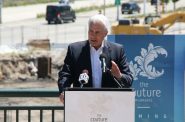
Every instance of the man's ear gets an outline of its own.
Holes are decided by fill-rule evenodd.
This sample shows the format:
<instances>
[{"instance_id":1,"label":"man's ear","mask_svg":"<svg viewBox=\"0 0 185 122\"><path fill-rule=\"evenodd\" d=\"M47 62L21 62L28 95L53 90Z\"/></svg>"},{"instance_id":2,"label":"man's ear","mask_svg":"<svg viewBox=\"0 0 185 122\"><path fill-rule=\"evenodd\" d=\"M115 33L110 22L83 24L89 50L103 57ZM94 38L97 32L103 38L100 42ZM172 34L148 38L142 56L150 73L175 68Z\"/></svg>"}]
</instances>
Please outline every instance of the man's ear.
<instances>
[{"instance_id":1,"label":"man's ear","mask_svg":"<svg viewBox=\"0 0 185 122\"><path fill-rule=\"evenodd\" d=\"M104 33L104 37L107 36L108 32L107 29Z\"/></svg>"}]
</instances>

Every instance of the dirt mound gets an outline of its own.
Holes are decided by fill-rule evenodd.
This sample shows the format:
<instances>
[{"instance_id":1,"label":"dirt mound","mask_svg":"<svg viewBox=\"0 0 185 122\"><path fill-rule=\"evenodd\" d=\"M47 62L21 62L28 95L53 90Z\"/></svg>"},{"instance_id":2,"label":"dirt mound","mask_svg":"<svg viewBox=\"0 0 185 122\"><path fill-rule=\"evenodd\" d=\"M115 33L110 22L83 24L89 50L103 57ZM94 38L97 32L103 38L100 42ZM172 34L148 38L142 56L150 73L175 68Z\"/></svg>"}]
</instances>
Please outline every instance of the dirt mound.
<instances>
[{"instance_id":1,"label":"dirt mound","mask_svg":"<svg viewBox=\"0 0 185 122\"><path fill-rule=\"evenodd\" d=\"M30 79L34 79L37 77L38 71L38 59L42 57L47 58L51 58L51 77L54 79L58 78L57 77L57 73L61 67L62 67L64 58L66 53L66 51L64 48L63 50L57 51L41 50L29 51L25 53L10 53L0 54L1 59L0 60L0 81L6 80L10 80L14 81L16 80L20 80L24 81Z\"/></svg>"}]
</instances>

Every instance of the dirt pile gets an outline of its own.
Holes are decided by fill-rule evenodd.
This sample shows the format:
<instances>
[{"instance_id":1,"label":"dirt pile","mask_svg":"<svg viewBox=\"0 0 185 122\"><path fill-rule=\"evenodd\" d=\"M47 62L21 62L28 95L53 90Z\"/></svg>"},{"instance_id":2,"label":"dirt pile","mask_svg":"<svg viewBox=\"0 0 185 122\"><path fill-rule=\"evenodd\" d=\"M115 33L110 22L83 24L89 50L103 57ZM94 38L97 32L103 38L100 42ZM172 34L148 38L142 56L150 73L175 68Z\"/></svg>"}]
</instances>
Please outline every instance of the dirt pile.
<instances>
[{"instance_id":1,"label":"dirt pile","mask_svg":"<svg viewBox=\"0 0 185 122\"><path fill-rule=\"evenodd\" d=\"M38 69L38 58L43 57L50 57L51 59L51 75L55 80L57 74L56 74L62 66L63 65L63 61L65 56L66 50L64 49L65 50L56 51L36 50L29 51L25 53L10 53L0 54L1 59L0 60L0 81L6 80L10 79L14 81L15 80L20 80L24 81L30 79L34 79L37 77Z\"/></svg>"}]
</instances>

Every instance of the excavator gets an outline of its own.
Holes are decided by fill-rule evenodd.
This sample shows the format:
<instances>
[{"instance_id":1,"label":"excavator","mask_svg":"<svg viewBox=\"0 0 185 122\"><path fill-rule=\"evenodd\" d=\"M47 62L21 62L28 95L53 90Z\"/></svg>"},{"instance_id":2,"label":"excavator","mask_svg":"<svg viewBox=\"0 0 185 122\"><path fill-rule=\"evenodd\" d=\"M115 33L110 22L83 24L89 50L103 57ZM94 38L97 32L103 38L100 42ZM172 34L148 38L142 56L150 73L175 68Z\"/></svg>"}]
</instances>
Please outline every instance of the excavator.
<instances>
[{"instance_id":1,"label":"excavator","mask_svg":"<svg viewBox=\"0 0 185 122\"><path fill-rule=\"evenodd\" d=\"M159 18L154 20L154 16L148 16L144 18L145 22L142 26L142 24L139 24L139 22L133 19L131 20L120 20L112 25L111 30L112 31L111 34L120 35L120 34L129 35L144 35L149 34L156 35L160 35L164 34L165 31L177 22L185 22L185 12L181 11L177 12L174 12L167 15L163 17L157 16L155 16L155 18Z\"/></svg>"}]
</instances>

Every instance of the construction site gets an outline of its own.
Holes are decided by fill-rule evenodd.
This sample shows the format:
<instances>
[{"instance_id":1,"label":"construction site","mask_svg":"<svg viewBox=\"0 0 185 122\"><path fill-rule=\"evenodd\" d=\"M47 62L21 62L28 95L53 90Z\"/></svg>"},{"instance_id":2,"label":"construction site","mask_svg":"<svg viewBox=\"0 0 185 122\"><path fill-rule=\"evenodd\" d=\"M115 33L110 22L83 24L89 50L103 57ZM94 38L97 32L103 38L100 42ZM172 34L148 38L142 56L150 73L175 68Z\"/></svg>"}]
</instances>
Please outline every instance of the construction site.
<instances>
[{"instance_id":1,"label":"construction site","mask_svg":"<svg viewBox=\"0 0 185 122\"><path fill-rule=\"evenodd\" d=\"M0 104L5 107L2 107L0 113L0 121L9 122L20 122L30 121L38 122L36 121L51 122L63 122L64 117L63 114L64 110L63 105L57 96L59 96L57 83L58 77L58 73L63 65L64 58L65 58L68 45L73 42L86 40L88 38L87 32L88 28L87 23L89 17L100 12L108 17L111 23L111 31L110 35L157 35L184 35L185 31L185 13L183 9L184 8L182 0L178 1L176 4L176 10L174 11L173 3L165 4L165 11L162 11L162 5L158 9L148 1L144 4L143 1L136 1L141 8L140 13L132 13L125 14L121 13L121 6L115 5L115 0L109 0L105 2L101 1L99 4L98 8L88 11L76 13L76 22L68 22L48 24L45 17L37 18L37 15L45 15L46 6L50 4L58 4L58 2L47 3L36 5L3 8L4 10L2 14L2 24L0 26L0 77ZM78 2L74 1L69 4L75 9L83 8L82 2L87 6L96 4L96 1L79 1ZM9 16L3 14L12 11L18 11L15 15L14 20ZM23 97L17 97L20 93L20 89L27 93L28 91L28 95ZM35 90L35 93L41 91L41 94L29 94L29 90ZM29 15L26 10L30 11L30 8L35 10ZM20 15L22 10L25 10L25 14ZM36 108L39 106L45 106L42 108ZM22 108L20 109L16 108L15 106ZM147 9L151 8L151 12ZM32 109L28 107L32 105ZM18 115L22 115L21 117L17 117ZM105 8L105 5L110 7ZM41 10L38 12L38 7ZM48 107L49 105L54 108ZM124 1L120 2L124 4ZM6 106L10 106L10 108L6 107ZM27 16L27 18L23 17ZM115 14L108 14L113 13Z\"/></svg>"}]
</instances>

